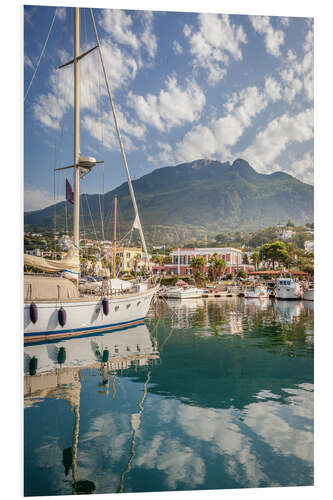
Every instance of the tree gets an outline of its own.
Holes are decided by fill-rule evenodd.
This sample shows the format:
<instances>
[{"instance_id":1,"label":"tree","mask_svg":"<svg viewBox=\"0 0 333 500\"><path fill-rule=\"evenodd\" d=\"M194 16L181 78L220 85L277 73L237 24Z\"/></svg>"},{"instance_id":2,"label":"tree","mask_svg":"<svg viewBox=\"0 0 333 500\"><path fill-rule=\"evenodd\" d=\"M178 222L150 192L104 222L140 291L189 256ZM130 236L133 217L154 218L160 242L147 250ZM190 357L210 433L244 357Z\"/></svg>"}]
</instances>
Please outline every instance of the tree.
<instances>
[{"instance_id":1,"label":"tree","mask_svg":"<svg viewBox=\"0 0 333 500\"><path fill-rule=\"evenodd\" d=\"M260 257L258 253L257 252L253 252L251 255L250 260L251 258L251 263L255 266L255 270L257 271L260 261Z\"/></svg>"},{"instance_id":2,"label":"tree","mask_svg":"<svg viewBox=\"0 0 333 500\"><path fill-rule=\"evenodd\" d=\"M304 242L310 239L309 234L305 232L297 232L293 237L293 241L297 246L298 248L303 249L304 249Z\"/></svg>"},{"instance_id":3,"label":"tree","mask_svg":"<svg viewBox=\"0 0 333 500\"><path fill-rule=\"evenodd\" d=\"M192 257L190 265L192 265L191 266L195 281L202 281L202 278L205 266L205 260L203 256L199 256L197 257Z\"/></svg>"},{"instance_id":4,"label":"tree","mask_svg":"<svg viewBox=\"0 0 333 500\"><path fill-rule=\"evenodd\" d=\"M242 278L245 279L246 277L246 273L242 270L238 270L237 275L238 278Z\"/></svg>"},{"instance_id":5,"label":"tree","mask_svg":"<svg viewBox=\"0 0 333 500\"><path fill-rule=\"evenodd\" d=\"M153 256L152 259L153 262L159 264L161 266L163 265L164 261L164 256L160 254L157 254Z\"/></svg>"},{"instance_id":6,"label":"tree","mask_svg":"<svg viewBox=\"0 0 333 500\"><path fill-rule=\"evenodd\" d=\"M198 271L195 276L195 281L198 286L203 286L205 284L206 278L205 274L203 273L204 272Z\"/></svg>"},{"instance_id":7,"label":"tree","mask_svg":"<svg viewBox=\"0 0 333 500\"><path fill-rule=\"evenodd\" d=\"M222 258L215 252L211 257L209 261L210 265L210 269L212 274L212 277L214 281L222 275L223 275L226 267L226 263L223 258Z\"/></svg>"},{"instance_id":8,"label":"tree","mask_svg":"<svg viewBox=\"0 0 333 500\"><path fill-rule=\"evenodd\" d=\"M136 272L138 264L139 263L141 259L141 255L140 254L136 254L133 259L134 274L136 278Z\"/></svg>"},{"instance_id":9,"label":"tree","mask_svg":"<svg viewBox=\"0 0 333 500\"><path fill-rule=\"evenodd\" d=\"M299 256L299 251L295 244L292 242L288 242L286 246L286 248L290 258L290 263L291 265L295 265L297 260L298 254Z\"/></svg>"},{"instance_id":10,"label":"tree","mask_svg":"<svg viewBox=\"0 0 333 500\"><path fill-rule=\"evenodd\" d=\"M248 265L249 263L249 259L247 253L244 253L243 256L243 264L244 264Z\"/></svg>"},{"instance_id":11,"label":"tree","mask_svg":"<svg viewBox=\"0 0 333 500\"><path fill-rule=\"evenodd\" d=\"M290 263L290 258L288 252L287 252L285 243L280 241L274 241L276 242L264 244L260 251L260 252L263 257L265 261L271 262L274 270L275 268L275 263L282 263L286 265Z\"/></svg>"}]
</instances>

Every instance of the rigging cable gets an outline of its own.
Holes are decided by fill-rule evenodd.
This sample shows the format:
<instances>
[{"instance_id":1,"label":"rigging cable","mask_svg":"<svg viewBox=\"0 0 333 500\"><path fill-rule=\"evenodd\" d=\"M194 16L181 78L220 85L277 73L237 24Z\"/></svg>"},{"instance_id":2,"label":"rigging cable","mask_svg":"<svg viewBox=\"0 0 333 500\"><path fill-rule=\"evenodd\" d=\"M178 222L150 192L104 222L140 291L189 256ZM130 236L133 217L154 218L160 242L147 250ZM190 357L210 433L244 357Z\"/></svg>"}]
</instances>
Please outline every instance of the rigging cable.
<instances>
[{"instance_id":1,"label":"rigging cable","mask_svg":"<svg viewBox=\"0 0 333 500\"><path fill-rule=\"evenodd\" d=\"M54 150L54 169L53 184L54 206L54 229L54 252L56 252L56 227L57 223L56 219L57 215L56 210L56 201L57 197L56 188L56 179L57 155L62 143L63 138L64 134L64 112L63 114L61 124L61 128L60 135L59 144L57 144L58 132L58 127L55 127ZM60 81L60 73L57 73L56 96L56 117L58 118L60 114L59 111L60 107L59 103L60 99L59 95L60 93L59 89L60 87L59 83ZM62 33L61 46L64 47L64 38L65 32L68 27L65 24ZM67 233L67 205L65 200L65 206L66 228L66 235Z\"/></svg>"},{"instance_id":2,"label":"rigging cable","mask_svg":"<svg viewBox=\"0 0 333 500\"><path fill-rule=\"evenodd\" d=\"M87 193L85 193L86 201L89 213L91 220L92 227L95 234L96 240L97 242L98 240L98 239L96 231L93 220L89 204L88 200Z\"/></svg>"},{"instance_id":3,"label":"rigging cable","mask_svg":"<svg viewBox=\"0 0 333 500\"><path fill-rule=\"evenodd\" d=\"M148 253L144 236L139 215L136 201L128 167L125 153L122 141L114 106L105 67L98 35L94 17L92 9L90 7L90 13L93 25L95 35L98 47L100 58L108 94L115 126L125 170L126 174L131 197L136 216L139 223L138 228L140 234L141 240L143 247L146 260L147 266L149 266L149 262Z\"/></svg>"},{"instance_id":4,"label":"rigging cable","mask_svg":"<svg viewBox=\"0 0 333 500\"><path fill-rule=\"evenodd\" d=\"M36 75L42 58L44 54L47 43L51 32L53 27L54 22L56 17L57 12L57 8L56 6L54 13L54 14L48 33L38 61L34 72L24 97L24 102L29 92L34 79Z\"/></svg>"}]
</instances>

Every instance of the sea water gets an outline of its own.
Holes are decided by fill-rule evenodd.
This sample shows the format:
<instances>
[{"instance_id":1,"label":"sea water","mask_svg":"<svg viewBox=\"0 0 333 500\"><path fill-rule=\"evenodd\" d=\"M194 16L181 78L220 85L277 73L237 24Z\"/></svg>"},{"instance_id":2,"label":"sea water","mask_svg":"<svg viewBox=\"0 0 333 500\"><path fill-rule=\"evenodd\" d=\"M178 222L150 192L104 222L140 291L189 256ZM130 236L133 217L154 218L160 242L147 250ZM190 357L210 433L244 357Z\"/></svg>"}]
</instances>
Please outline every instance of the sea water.
<instances>
[{"instance_id":1,"label":"sea water","mask_svg":"<svg viewBox=\"0 0 333 500\"><path fill-rule=\"evenodd\" d=\"M59 495L87 492L100 493L242 488L313 485L313 358L314 332L313 303L304 301L277 301L270 299L223 298L213 299L158 300L152 307L144 325L121 332L113 332L94 338L75 339L44 345L28 346L25 351L26 363L34 355L39 360L36 374L30 375L26 364L25 379L24 443L24 492L26 496ZM57 357L60 347L65 347L68 356L59 364ZM108 362L102 362L105 345L110 350ZM123 346L119 340L122 333Z\"/></svg>"}]
</instances>

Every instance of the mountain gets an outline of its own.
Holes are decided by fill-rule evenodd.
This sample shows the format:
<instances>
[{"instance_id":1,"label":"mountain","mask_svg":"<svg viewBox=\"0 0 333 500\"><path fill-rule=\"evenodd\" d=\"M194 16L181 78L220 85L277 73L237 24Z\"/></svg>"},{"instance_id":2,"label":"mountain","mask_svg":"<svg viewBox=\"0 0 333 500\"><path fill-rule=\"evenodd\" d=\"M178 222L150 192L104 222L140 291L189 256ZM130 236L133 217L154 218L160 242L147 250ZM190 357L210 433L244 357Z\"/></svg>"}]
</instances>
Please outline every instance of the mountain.
<instances>
[{"instance_id":1,"label":"mountain","mask_svg":"<svg viewBox=\"0 0 333 500\"><path fill-rule=\"evenodd\" d=\"M295 223L302 224L313 221L313 204L314 188L283 172L275 172L271 174L259 174L245 160L237 159L232 163L201 159L197 161L158 169L134 181L133 184L142 223L147 240L150 244L183 242L195 238L200 238L228 230L246 230L253 231L265 226L286 222L290 219ZM134 218L134 213L127 183L123 184L104 195L105 237L111 238L113 227L112 216L114 195L118 197L120 229L122 233L129 230ZM81 194L81 208L83 215L81 229L92 231L91 212L96 232L100 227L100 204L104 202L96 195ZM41 210L25 213L25 230L53 229L54 213L54 205ZM65 201L56 205L57 229L65 229ZM67 221L70 228L72 223L72 206L67 203Z\"/></svg>"}]
</instances>

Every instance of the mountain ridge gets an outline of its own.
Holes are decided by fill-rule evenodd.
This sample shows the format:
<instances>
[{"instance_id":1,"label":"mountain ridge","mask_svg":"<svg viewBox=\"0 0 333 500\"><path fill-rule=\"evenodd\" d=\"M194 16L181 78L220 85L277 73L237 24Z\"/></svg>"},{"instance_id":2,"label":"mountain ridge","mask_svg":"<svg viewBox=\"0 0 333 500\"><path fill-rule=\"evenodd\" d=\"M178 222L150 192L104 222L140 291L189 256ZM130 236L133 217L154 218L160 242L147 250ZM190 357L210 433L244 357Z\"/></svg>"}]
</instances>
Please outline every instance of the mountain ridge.
<instances>
[{"instance_id":1,"label":"mountain ridge","mask_svg":"<svg viewBox=\"0 0 333 500\"><path fill-rule=\"evenodd\" d=\"M260 174L245 160L238 158L233 163L214 160L201 159L176 165L158 168L136 180L132 181L144 230L150 243L156 244L160 241L172 243L214 234L223 230L255 230L261 227L287 221L289 219L302 224L313 221L313 187L284 172L275 172L271 174ZM127 181L104 195L104 214L107 215L112 209L114 196L117 195L120 209L120 227L122 231L129 230L134 217ZM53 228L54 204L43 209L25 213L25 230ZM99 219L99 206L98 195L81 194L82 208L86 225L90 225L87 215L90 210L95 219ZM65 202L61 202L56 205L58 229L64 229L65 221ZM106 238L111 236L110 221L106 221ZM68 224L71 224L72 206L68 206ZM100 223L93 221L99 227ZM84 198L88 199L89 206Z\"/></svg>"}]
</instances>

